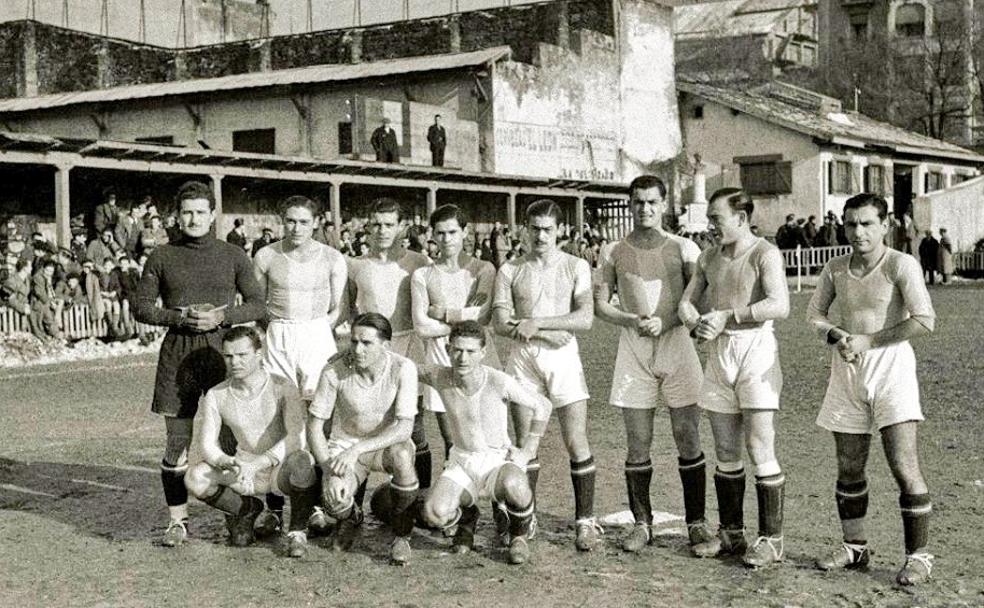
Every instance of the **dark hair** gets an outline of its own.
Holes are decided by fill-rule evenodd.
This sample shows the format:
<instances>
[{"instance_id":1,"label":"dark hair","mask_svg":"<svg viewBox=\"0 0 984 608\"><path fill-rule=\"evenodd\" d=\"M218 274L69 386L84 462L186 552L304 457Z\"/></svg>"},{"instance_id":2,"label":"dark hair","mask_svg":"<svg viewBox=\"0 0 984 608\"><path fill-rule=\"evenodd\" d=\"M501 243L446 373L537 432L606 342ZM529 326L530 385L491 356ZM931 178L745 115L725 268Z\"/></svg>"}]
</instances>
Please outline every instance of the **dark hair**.
<instances>
[{"instance_id":1,"label":"dark hair","mask_svg":"<svg viewBox=\"0 0 984 608\"><path fill-rule=\"evenodd\" d=\"M397 213L397 221L403 220L403 213L399 202L393 198L387 197L384 197L374 200L370 208L370 214L383 213Z\"/></svg>"},{"instance_id":2,"label":"dark hair","mask_svg":"<svg viewBox=\"0 0 984 608\"><path fill-rule=\"evenodd\" d=\"M213 189L208 185L199 181L188 181L181 185L178 190L176 198L177 204L180 210L181 203L185 200L194 199L204 199L208 200L210 209L215 210L215 199Z\"/></svg>"},{"instance_id":3,"label":"dark hair","mask_svg":"<svg viewBox=\"0 0 984 608\"><path fill-rule=\"evenodd\" d=\"M554 219L557 226L561 224L563 220L563 213L559 205L554 201L550 199L538 199L528 206L526 212L526 219L527 223L535 217L550 217Z\"/></svg>"},{"instance_id":4,"label":"dark hair","mask_svg":"<svg viewBox=\"0 0 984 608\"><path fill-rule=\"evenodd\" d=\"M662 198L666 198L667 192L667 188L663 180L656 176L646 174L637 177L630 183L629 187L630 197L637 190L644 190L654 188L658 188Z\"/></svg>"},{"instance_id":5,"label":"dark hair","mask_svg":"<svg viewBox=\"0 0 984 608\"><path fill-rule=\"evenodd\" d=\"M102 189L102 193L103 197L107 200L110 196L115 197L116 195L116 189L112 186L108 186Z\"/></svg>"},{"instance_id":6,"label":"dark hair","mask_svg":"<svg viewBox=\"0 0 984 608\"><path fill-rule=\"evenodd\" d=\"M17 261L15 268L17 272L31 265L31 261L23 258L22 258Z\"/></svg>"},{"instance_id":7,"label":"dark hair","mask_svg":"<svg viewBox=\"0 0 984 608\"><path fill-rule=\"evenodd\" d=\"M382 340L389 341L392 337L392 328L390 323L387 318L380 313L363 313L355 317L351 324L352 330L359 326L368 327L375 329Z\"/></svg>"},{"instance_id":8,"label":"dark hair","mask_svg":"<svg viewBox=\"0 0 984 608\"><path fill-rule=\"evenodd\" d=\"M234 221L234 227L239 227L244 225L246 221L242 218L235 218Z\"/></svg>"},{"instance_id":9,"label":"dark hair","mask_svg":"<svg viewBox=\"0 0 984 608\"><path fill-rule=\"evenodd\" d=\"M486 345L486 335L483 327L477 321L471 320L466 320L452 325L449 339L449 343L454 341L454 339L459 337L466 338L473 338L478 339L483 347Z\"/></svg>"},{"instance_id":10,"label":"dark hair","mask_svg":"<svg viewBox=\"0 0 984 608\"><path fill-rule=\"evenodd\" d=\"M845 214L850 209L859 209L866 206L872 206L877 210L879 219L883 220L887 219L888 209L888 205L885 199L881 196L877 194L867 193L860 193L850 198L845 202L843 210Z\"/></svg>"},{"instance_id":11,"label":"dark hair","mask_svg":"<svg viewBox=\"0 0 984 608\"><path fill-rule=\"evenodd\" d=\"M80 280L80 276L79 274L75 272L71 272L66 275L66 281L73 279Z\"/></svg>"},{"instance_id":12,"label":"dark hair","mask_svg":"<svg viewBox=\"0 0 984 608\"><path fill-rule=\"evenodd\" d=\"M744 211L747 218L751 219L754 209L754 204L751 198L746 192L739 188L728 187L719 189L714 192L709 199L709 203L712 203L719 198L725 198L733 212Z\"/></svg>"},{"instance_id":13,"label":"dark hair","mask_svg":"<svg viewBox=\"0 0 984 608\"><path fill-rule=\"evenodd\" d=\"M44 258L41 263L41 267L44 268L50 267L55 268L56 264L54 260L50 258Z\"/></svg>"},{"instance_id":14,"label":"dark hair","mask_svg":"<svg viewBox=\"0 0 984 608\"><path fill-rule=\"evenodd\" d=\"M429 225L433 228L440 222L447 221L452 219L456 220L460 227L463 228L467 225L467 220L464 216L464 214L460 207L454 204L446 204L437 208L431 215L429 219Z\"/></svg>"},{"instance_id":15,"label":"dark hair","mask_svg":"<svg viewBox=\"0 0 984 608\"><path fill-rule=\"evenodd\" d=\"M223 344L231 342L245 338L249 339L255 350L260 350L262 346L262 342L260 336L255 329L247 325L238 325L229 329L222 339Z\"/></svg>"},{"instance_id":16,"label":"dark hair","mask_svg":"<svg viewBox=\"0 0 984 608\"><path fill-rule=\"evenodd\" d=\"M285 215L288 210L292 208L306 208L312 215L312 217L317 217L320 212L320 205L308 197L301 195L294 195L286 198L281 205L281 215Z\"/></svg>"}]
</instances>

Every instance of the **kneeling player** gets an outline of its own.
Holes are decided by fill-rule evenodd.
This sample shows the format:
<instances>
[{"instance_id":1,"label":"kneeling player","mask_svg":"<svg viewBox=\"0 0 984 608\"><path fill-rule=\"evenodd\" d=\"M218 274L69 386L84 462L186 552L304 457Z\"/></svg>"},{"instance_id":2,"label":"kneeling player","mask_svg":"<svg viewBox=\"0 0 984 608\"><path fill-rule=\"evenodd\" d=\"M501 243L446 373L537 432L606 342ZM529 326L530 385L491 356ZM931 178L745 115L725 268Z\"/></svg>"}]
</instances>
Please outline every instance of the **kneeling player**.
<instances>
[{"instance_id":1,"label":"kneeling player","mask_svg":"<svg viewBox=\"0 0 984 608\"><path fill-rule=\"evenodd\" d=\"M451 451L443 472L424 504L424 515L430 524L446 529L458 525L453 544L460 553L471 549L479 513L477 502L482 498L489 498L504 506L509 519L508 540L510 563L523 564L529 557L527 538L533 513L533 495L526 476L526 464L535 457L551 411L551 405L547 400L524 388L509 375L482 364L486 351L486 332L476 321L465 321L452 327L447 349L452 367L429 367L420 377L438 392L444 405L452 442ZM519 449L513 446L508 436L509 402L533 411L531 426Z\"/></svg>"},{"instance_id":2,"label":"kneeling player","mask_svg":"<svg viewBox=\"0 0 984 608\"><path fill-rule=\"evenodd\" d=\"M188 491L204 502L226 513L231 545L246 546L254 541L253 523L263 509L263 502L257 497L271 492L281 496L286 493L291 498L291 517L287 552L293 557L303 557L306 545L305 527L318 496L315 473L310 455L299 449L304 430L303 410L291 406L296 403L291 385L273 377L263 369L260 337L251 327L237 326L223 336L222 351L228 372L228 379L209 390L203 398L195 424L195 443L202 460L191 467L184 480ZM229 456L220 448L219 435L223 423L231 430L238 443L235 456Z\"/></svg>"},{"instance_id":3,"label":"kneeling player","mask_svg":"<svg viewBox=\"0 0 984 608\"><path fill-rule=\"evenodd\" d=\"M703 558L725 552L740 554L745 565L755 568L783 560L782 522L785 478L775 455L774 413L779 409L782 376L772 323L789 315L789 300L782 258L777 248L751 232L750 221L754 206L749 196L741 190L726 187L713 193L706 215L720 239L720 244L701 252L694 275L680 303L680 318L698 338L711 344L698 404L708 412L718 463L714 478L721 524L719 537L692 546L692 551ZM755 543L748 548L743 532L743 501L745 486L742 447L755 465L759 532ZM705 298L710 310L701 316L695 306Z\"/></svg>"},{"instance_id":4,"label":"kneeling player","mask_svg":"<svg viewBox=\"0 0 984 608\"><path fill-rule=\"evenodd\" d=\"M888 229L886 200L875 194L859 194L845 202L843 223L854 252L831 260L821 272L817 289L808 307L808 318L830 345L835 345L828 387L816 424L834 433L838 467L836 498L845 543L830 555L816 560L821 570L867 567L870 555L863 525L868 503L868 488L865 471L872 433L880 432L887 460L901 492L899 499L904 527L906 560L896 579L900 585L912 585L926 580L931 574L933 556L926 551L931 500L918 463L917 422L922 420L915 357L908 340L932 332L936 317L917 261L911 256L885 247L883 240ZM827 317L831 309L837 310L837 323Z\"/></svg>"},{"instance_id":5,"label":"kneeling player","mask_svg":"<svg viewBox=\"0 0 984 608\"><path fill-rule=\"evenodd\" d=\"M361 521L361 512L354 500L358 489L372 471L389 472L394 499L392 527L396 537L391 549L393 562L404 564L410 560L409 538L414 524L414 514L410 507L415 500L419 485L414 469L414 445L410 437L417 410L417 368L411 361L388 350L392 330L387 318L375 313L364 313L352 320L351 347L347 352L332 359L323 371L309 413L307 438L322 473L322 500L325 510L339 521L332 547L336 550L346 550L351 546ZM323 432L325 421L333 419L330 438L326 439Z\"/></svg>"}]
</instances>

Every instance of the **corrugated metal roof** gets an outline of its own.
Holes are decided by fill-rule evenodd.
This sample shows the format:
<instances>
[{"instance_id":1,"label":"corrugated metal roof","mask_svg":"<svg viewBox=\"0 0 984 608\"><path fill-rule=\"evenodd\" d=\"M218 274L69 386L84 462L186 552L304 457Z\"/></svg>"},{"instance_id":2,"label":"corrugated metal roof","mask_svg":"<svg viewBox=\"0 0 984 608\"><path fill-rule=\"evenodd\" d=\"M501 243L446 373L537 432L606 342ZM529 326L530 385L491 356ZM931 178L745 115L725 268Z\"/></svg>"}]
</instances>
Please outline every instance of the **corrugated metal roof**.
<instances>
[{"instance_id":1,"label":"corrugated metal roof","mask_svg":"<svg viewBox=\"0 0 984 608\"><path fill-rule=\"evenodd\" d=\"M353 64L337 64L239 74L214 78L174 81L32 97L0 100L0 114L41 110L80 104L114 102L278 86L359 80L405 73L446 70L487 64L510 56L511 50L507 45L473 52L404 58Z\"/></svg>"},{"instance_id":2,"label":"corrugated metal roof","mask_svg":"<svg viewBox=\"0 0 984 608\"><path fill-rule=\"evenodd\" d=\"M935 139L882 122L856 112L842 112L822 114L806 110L777 99L758 89L743 90L677 80L677 87L679 91L695 95L792 130L820 139L843 145L858 147L884 147L901 153L960 160L977 163L984 163L984 157L972 151L947 142Z\"/></svg>"}]
</instances>

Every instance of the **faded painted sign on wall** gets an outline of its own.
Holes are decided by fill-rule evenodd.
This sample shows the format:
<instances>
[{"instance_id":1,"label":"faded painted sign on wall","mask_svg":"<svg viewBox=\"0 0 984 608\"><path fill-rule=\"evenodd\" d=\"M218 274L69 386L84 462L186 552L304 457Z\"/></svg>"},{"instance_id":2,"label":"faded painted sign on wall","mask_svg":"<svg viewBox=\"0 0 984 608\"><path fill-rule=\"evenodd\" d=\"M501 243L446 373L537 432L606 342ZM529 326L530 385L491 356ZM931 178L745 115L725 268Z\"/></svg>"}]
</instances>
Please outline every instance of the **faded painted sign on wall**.
<instances>
[{"instance_id":1,"label":"faded painted sign on wall","mask_svg":"<svg viewBox=\"0 0 984 608\"><path fill-rule=\"evenodd\" d=\"M524 172L535 166L538 175L562 178L612 181L616 180L617 154L618 143L616 135L612 131L574 126L543 125L506 121L497 121L495 127L496 154L508 159L508 164L526 168Z\"/></svg>"}]
</instances>

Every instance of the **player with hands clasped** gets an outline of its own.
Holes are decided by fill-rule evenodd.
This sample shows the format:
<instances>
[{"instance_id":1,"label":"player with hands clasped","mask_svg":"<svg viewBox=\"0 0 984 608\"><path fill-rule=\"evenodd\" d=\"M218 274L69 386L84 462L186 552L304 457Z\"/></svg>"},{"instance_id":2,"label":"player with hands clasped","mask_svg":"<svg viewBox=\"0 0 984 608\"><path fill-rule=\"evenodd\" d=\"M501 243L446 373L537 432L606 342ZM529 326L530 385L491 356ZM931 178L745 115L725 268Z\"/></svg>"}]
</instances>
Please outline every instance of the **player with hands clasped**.
<instances>
[{"instance_id":1,"label":"player with hands clasped","mask_svg":"<svg viewBox=\"0 0 984 608\"><path fill-rule=\"evenodd\" d=\"M788 317L789 300L782 256L777 248L751 232L750 223L754 205L749 196L738 188L723 188L712 194L706 215L720 243L700 253L695 272L679 305L680 318L699 340L710 347L698 403L709 415L718 465L714 477L721 526L717 537L691 547L694 554L705 558L723 553L741 554L746 566L759 567L783 560L782 526L785 478L774 452L774 414L779 408L782 379L777 344L772 327L774 320ZM746 488L742 452L746 450L755 468L759 531L756 541L749 547L744 535L743 499ZM701 314L696 307L704 301L710 309Z\"/></svg>"},{"instance_id":2,"label":"player with hands clasped","mask_svg":"<svg viewBox=\"0 0 984 608\"><path fill-rule=\"evenodd\" d=\"M409 538L413 528L415 515L412 508L419 486L414 467L414 445L410 437L417 410L418 371L413 362L388 350L392 329L388 320L377 313L365 313L353 318L350 349L332 359L324 369L309 411L307 439L322 476L322 502L326 511L338 521L333 542L334 550L347 550L352 544L361 521L361 513L356 507L356 493L372 470L391 474L390 488L394 502L391 526L396 536L391 549L391 558L397 564L407 564L411 556ZM324 437L324 424L332 419L330 438Z\"/></svg>"},{"instance_id":3,"label":"player with hands clasped","mask_svg":"<svg viewBox=\"0 0 984 608\"><path fill-rule=\"evenodd\" d=\"M901 586L921 583L930 577L934 558L927 550L931 499L918 462L917 423L922 420L915 357L908 340L934 331L935 313L918 263L912 256L889 248L883 243L887 231L892 229L887 220L888 205L881 196L865 193L849 198L844 207L844 227L853 253L832 259L821 272L818 285L808 307L808 320L833 349L828 387L816 423L834 434L838 469L836 501L843 531L844 545L816 561L819 569L866 568L870 558L864 526L868 503L868 486L865 474L872 434L879 431L888 463L900 490L899 501L904 528L905 562L896 579Z\"/></svg>"},{"instance_id":4,"label":"player with hands clasped","mask_svg":"<svg viewBox=\"0 0 984 608\"><path fill-rule=\"evenodd\" d=\"M423 513L429 524L446 529L457 525L453 545L459 553L472 549L479 512L477 504L480 499L489 498L503 506L508 518L508 526L504 540L509 549L509 561L517 565L529 559L528 534L533 512L533 495L525 473L528 462L534 458L551 412L551 405L545 398L524 388L511 376L481 363L486 356L487 334L477 321L465 321L452 326L447 349L451 367L428 366L422 370L421 378L438 392L444 405L452 442L452 447L443 472L425 503ZM513 445L508 434L509 402L532 412L532 421L519 449Z\"/></svg>"},{"instance_id":5,"label":"player with hands clasped","mask_svg":"<svg viewBox=\"0 0 984 608\"><path fill-rule=\"evenodd\" d=\"M161 464L161 477L170 520L162 541L163 546L179 546L188 536L187 490L184 479L188 466L188 452L193 432L193 421L202 395L225 378L226 372L222 353L222 337L231 325L255 321L264 315L263 295L254 277L249 259L241 248L215 239L210 232L216 217L214 192L203 182L192 181L181 185L177 195L181 238L155 249L146 262L134 303L135 318L140 322L169 328L161 346L156 372L152 411L165 417L166 446ZM232 452L231 437L226 429L221 437L227 452ZM236 304L236 294L242 295L242 304Z\"/></svg>"},{"instance_id":6,"label":"player with hands clasped","mask_svg":"<svg viewBox=\"0 0 984 608\"><path fill-rule=\"evenodd\" d=\"M586 261L563 252L557 246L558 228L563 218L561 209L553 200L541 199L527 207L526 224L529 241L529 253L502 265L496 277L493 304L494 325L498 334L510 337L515 341L507 365L507 371L522 384L548 398L557 412L563 439L568 452L575 499L576 549L589 552L599 541L602 532L593 515L596 468L586 434L588 393L576 339L571 332L590 330L593 320L593 305L590 270ZM525 408L516 406L512 408L514 431L518 441L528 436L532 413ZM527 474L535 496L539 464L535 459L527 467Z\"/></svg>"},{"instance_id":7,"label":"player with hands clasped","mask_svg":"<svg viewBox=\"0 0 984 608\"><path fill-rule=\"evenodd\" d=\"M463 252L467 223L459 206L449 204L437 208L431 215L429 222L439 249L439 256L433 265L423 266L414 271L411 280L411 296L414 329L424 342L424 364L447 367L451 365L447 348L452 323L466 320L477 320L483 327L488 326L491 320L492 294L496 268L489 262L480 260ZM435 412L445 445L445 456L450 447L451 439L445 418L443 405L437 393L425 388L425 407ZM500 366L494 345L489 340L485 349L486 357L484 362L496 368Z\"/></svg>"},{"instance_id":8,"label":"player with hands clasped","mask_svg":"<svg viewBox=\"0 0 984 608\"><path fill-rule=\"evenodd\" d=\"M226 513L231 545L246 546L254 541L254 521L263 509L263 502L257 497L271 492L280 496L287 494L291 499L291 518L287 541L287 553L293 557L302 557L306 550L306 525L319 494L311 456L301 449L305 428L305 415L292 384L265 371L261 364L262 356L261 340L255 330L245 325L228 330L222 341L222 354L228 370L228 379L207 391L197 414L192 464L184 481L188 491L207 504ZM221 425L226 425L238 441L235 455L225 453L219 443Z\"/></svg>"},{"instance_id":9,"label":"player with hands clasped","mask_svg":"<svg viewBox=\"0 0 984 608\"><path fill-rule=\"evenodd\" d=\"M622 545L626 551L637 552L652 541L650 487L653 471L651 456L654 416L660 394L669 408L672 431L678 453L679 472L683 488L687 528L691 547L706 542L715 536L705 520L706 476L704 455L701 450L698 430L701 412L696 405L703 376L696 350L686 328L680 322L677 311L685 287L693 274L700 251L693 241L663 231L662 221L667 209L665 184L656 176L639 176L630 185L630 202L634 219L634 229L627 237L602 253L595 288L595 310L598 317L621 327L610 400L622 413L627 437L627 453L624 472L635 526ZM610 301L616 288L619 299L618 309Z\"/></svg>"}]
</instances>

